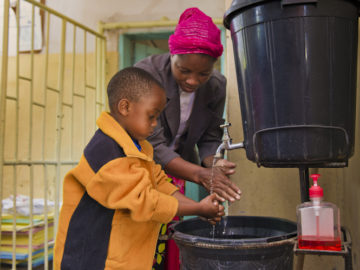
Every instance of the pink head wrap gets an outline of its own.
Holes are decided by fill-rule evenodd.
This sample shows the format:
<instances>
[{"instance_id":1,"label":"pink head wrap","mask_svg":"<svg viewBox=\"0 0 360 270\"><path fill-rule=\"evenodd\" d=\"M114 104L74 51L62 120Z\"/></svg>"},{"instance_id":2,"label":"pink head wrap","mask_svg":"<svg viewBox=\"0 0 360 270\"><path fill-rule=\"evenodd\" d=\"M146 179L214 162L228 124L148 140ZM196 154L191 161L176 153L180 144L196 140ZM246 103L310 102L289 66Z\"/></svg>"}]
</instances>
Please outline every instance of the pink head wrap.
<instances>
[{"instance_id":1,"label":"pink head wrap","mask_svg":"<svg viewBox=\"0 0 360 270\"><path fill-rule=\"evenodd\" d=\"M209 55L215 58L222 56L223 48L220 37L220 31L216 25L215 25L210 17L197 8L188 8L183 12L175 29L175 33L170 36L168 41L170 53L173 54L189 54L200 53Z\"/></svg>"}]
</instances>

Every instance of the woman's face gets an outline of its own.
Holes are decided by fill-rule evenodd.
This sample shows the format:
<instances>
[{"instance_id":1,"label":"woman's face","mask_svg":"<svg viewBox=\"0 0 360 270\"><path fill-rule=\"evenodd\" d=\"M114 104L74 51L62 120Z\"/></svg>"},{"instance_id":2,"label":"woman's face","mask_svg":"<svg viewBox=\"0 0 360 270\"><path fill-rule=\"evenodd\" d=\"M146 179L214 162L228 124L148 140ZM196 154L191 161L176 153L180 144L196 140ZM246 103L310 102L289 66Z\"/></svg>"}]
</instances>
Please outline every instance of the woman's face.
<instances>
[{"instance_id":1,"label":"woman's face","mask_svg":"<svg viewBox=\"0 0 360 270\"><path fill-rule=\"evenodd\" d=\"M208 55L204 54L179 54L177 55L171 55L171 65L172 73L177 83L183 91L188 92L193 92L197 90L200 86L208 81L213 70L216 59Z\"/></svg>"}]
</instances>

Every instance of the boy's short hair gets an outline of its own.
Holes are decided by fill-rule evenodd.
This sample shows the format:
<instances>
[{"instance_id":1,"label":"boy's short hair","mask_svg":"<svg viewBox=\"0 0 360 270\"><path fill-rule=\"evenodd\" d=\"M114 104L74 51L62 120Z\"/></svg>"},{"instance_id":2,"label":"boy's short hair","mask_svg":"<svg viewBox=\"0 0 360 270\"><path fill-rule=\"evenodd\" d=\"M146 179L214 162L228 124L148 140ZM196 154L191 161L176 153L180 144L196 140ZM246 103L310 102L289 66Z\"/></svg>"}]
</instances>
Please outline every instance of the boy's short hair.
<instances>
[{"instance_id":1,"label":"boy's short hair","mask_svg":"<svg viewBox=\"0 0 360 270\"><path fill-rule=\"evenodd\" d=\"M143 96L149 93L151 89L154 84L158 85L162 90L163 87L151 74L144 70L140 68L134 67L128 67L121 70L114 75L111 79L108 85L107 90L109 106L111 111L114 111L118 101L125 98L131 101L136 102Z\"/></svg>"}]
</instances>

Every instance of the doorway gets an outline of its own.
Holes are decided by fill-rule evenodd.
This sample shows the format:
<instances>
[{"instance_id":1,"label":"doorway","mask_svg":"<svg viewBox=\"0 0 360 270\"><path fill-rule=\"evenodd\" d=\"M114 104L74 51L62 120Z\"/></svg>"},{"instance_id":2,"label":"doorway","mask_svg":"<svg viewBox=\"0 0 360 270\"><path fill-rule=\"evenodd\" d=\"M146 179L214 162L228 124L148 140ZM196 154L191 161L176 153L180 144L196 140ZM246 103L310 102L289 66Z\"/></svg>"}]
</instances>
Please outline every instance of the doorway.
<instances>
[{"instance_id":1,"label":"doorway","mask_svg":"<svg viewBox=\"0 0 360 270\"><path fill-rule=\"evenodd\" d=\"M146 33L130 33L120 35L119 40L119 68L122 69L133 65L140 60L148 56L155 54L160 54L168 52L168 39L172 32L168 32Z\"/></svg>"}]
</instances>

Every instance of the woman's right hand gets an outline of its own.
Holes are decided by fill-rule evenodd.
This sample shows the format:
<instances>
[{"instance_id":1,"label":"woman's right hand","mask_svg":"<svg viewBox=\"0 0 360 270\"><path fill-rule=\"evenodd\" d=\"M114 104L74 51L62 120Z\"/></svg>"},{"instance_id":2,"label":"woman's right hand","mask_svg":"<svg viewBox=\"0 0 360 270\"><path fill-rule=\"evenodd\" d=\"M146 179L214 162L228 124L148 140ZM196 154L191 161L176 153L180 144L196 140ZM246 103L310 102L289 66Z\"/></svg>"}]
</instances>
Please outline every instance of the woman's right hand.
<instances>
[{"instance_id":1,"label":"woman's right hand","mask_svg":"<svg viewBox=\"0 0 360 270\"><path fill-rule=\"evenodd\" d=\"M203 186L210 192L211 191L219 195L219 200L223 202L226 200L233 202L236 200L240 200L241 196L241 191L229 178L227 172L233 169L229 169L229 165L234 164L226 160L227 163L223 166L214 166L214 168L209 168L199 167L198 173L196 177L198 182Z\"/></svg>"},{"instance_id":2,"label":"woman's right hand","mask_svg":"<svg viewBox=\"0 0 360 270\"><path fill-rule=\"evenodd\" d=\"M226 200L233 202L240 199L241 191L229 178L235 171L236 164L227 160L223 159L216 162L214 168L211 168L213 160L213 155L203 160L207 167L203 167L189 162L184 160L180 157L175 158L168 163L165 167L165 171L169 174L188 181L191 181L200 185L201 185L210 192L210 190L219 195L219 199L222 203Z\"/></svg>"}]
</instances>

